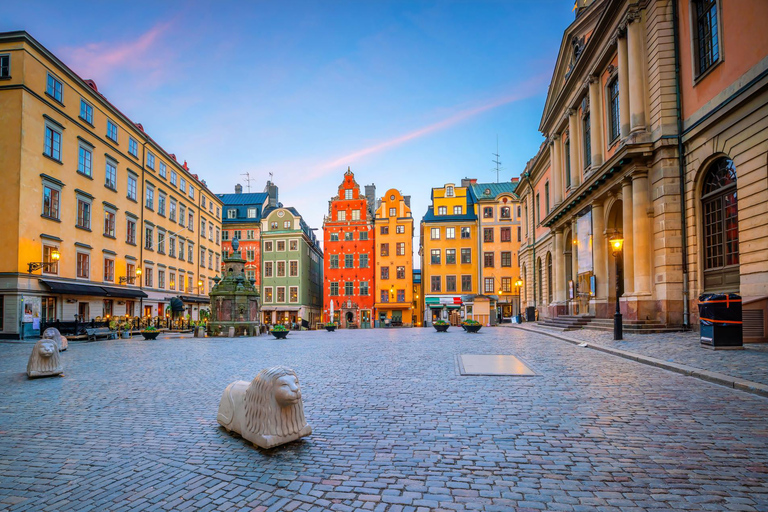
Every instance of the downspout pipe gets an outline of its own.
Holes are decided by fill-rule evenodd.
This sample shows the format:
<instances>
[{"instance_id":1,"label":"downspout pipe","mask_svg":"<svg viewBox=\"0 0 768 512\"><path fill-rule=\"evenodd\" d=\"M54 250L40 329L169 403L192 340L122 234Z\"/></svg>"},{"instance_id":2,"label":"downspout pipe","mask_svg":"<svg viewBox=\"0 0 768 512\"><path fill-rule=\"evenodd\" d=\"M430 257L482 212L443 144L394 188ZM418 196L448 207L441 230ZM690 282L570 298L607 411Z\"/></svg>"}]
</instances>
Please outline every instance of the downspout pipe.
<instances>
[{"instance_id":1,"label":"downspout pipe","mask_svg":"<svg viewBox=\"0 0 768 512\"><path fill-rule=\"evenodd\" d=\"M530 173L526 172L524 176L528 183L531 195L530 197L531 201L530 216L530 220L533 227L531 231L533 240L532 247L532 258L530 267L532 271L533 297L533 306L535 309L537 305L536 296L536 267L535 263L536 259L535 251L536 237L536 216L534 196L534 189L531 182Z\"/></svg>"},{"instance_id":2,"label":"downspout pipe","mask_svg":"<svg viewBox=\"0 0 768 512\"><path fill-rule=\"evenodd\" d=\"M690 329L689 295L688 260L688 244L686 210L685 157L683 140L682 95L681 97L679 33L678 0L672 0L673 18L673 30L675 77L675 88L677 123L677 141L681 220L682 268L683 317L683 329Z\"/></svg>"}]
</instances>

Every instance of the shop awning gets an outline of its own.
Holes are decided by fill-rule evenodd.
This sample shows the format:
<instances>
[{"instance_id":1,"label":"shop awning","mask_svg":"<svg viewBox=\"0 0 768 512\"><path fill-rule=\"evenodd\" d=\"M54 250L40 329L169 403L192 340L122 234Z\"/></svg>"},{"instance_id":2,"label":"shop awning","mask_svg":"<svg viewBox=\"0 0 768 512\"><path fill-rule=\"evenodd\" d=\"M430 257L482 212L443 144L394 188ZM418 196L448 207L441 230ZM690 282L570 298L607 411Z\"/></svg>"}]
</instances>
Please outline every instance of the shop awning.
<instances>
[{"instance_id":1,"label":"shop awning","mask_svg":"<svg viewBox=\"0 0 768 512\"><path fill-rule=\"evenodd\" d=\"M460 308L462 304L462 298L458 296L425 296L425 302L426 306L433 309L442 309L443 307L452 308Z\"/></svg>"},{"instance_id":2,"label":"shop awning","mask_svg":"<svg viewBox=\"0 0 768 512\"><path fill-rule=\"evenodd\" d=\"M208 296L188 296L180 295L179 297L183 302L188 303L203 303L207 304L211 302Z\"/></svg>"},{"instance_id":3,"label":"shop awning","mask_svg":"<svg viewBox=\"0 0 768 512\"><path fill-rule=\"evenodd\" d=\"M49 287L52 293L68 295L78 295L108 297L133 298L144 298L148 296L140 290L127 288L104 287L100 286L62 282L43 280L39 281Z\"/></svg>"},{"instance_id":4,"label":"shop awning","mask_svg":"<svg viewBox=\"0 0 768 512\"><path fill-rule=\"evenodd\" d=\"M149 296L142 291L137 289L127 288L103 287L99 287L106 291L108 297L133 298L146 298Z\"/></svg>"},{"instance_id":5,"label":"shop awning","mask_svg":"<svg viewBox=\"0 0 768 512\"><path fill-rule=\"evenodd\" d=\"M298 312L302 306L262 306L261 309L262 312L267 311L294 311Z\"/></svg>"}]
</instances>

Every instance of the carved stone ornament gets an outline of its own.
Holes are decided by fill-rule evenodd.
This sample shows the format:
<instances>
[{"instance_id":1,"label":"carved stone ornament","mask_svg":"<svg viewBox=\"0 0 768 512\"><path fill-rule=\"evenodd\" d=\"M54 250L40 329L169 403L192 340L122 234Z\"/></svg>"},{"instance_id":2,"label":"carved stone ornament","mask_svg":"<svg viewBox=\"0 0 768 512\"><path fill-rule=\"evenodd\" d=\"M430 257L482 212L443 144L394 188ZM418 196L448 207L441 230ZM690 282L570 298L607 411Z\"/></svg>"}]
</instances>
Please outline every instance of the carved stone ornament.
<instances>
[{"instance_id":1,"label":"carved stone ornament","mask_svg":"<svg viewBox=\"0 0 768 512\"><path fill-rule=\"evenodd\" d=\"M56 328L51 327L46 329L43 333L42 338L45 339L51 339L55 341L57 345L59 351L63 351L67 350L68 346L68 341L66 337L62 336Z\"/></svg>"},{"instance_id":2,"label":"carved stone ornament","mask_svg":"<svg viewBox=\"0 0 768 512\"><path fill-rule=\"evenodd\" d=\"M221 398L216 420L228 431L233 431L257 446L267 449L296 440L309 435L312 431L305 418L301 392L297 375L293 370L279 366L262 370L250 383L246 381L235 381L226 388Z\"/></svg>"},{"instance_id":3,"label":"carved stone ornament","mask_svg":"<svg viewBox=\"0 0 768 512\"><path fill-rule=\"evenodd\" d=\"M30 356L27 367L27 374L29 378L47 377L61 375L63 371L60 359L59 349L55 340L47 338L37 341Z\"/></svg>"}]
</instances>

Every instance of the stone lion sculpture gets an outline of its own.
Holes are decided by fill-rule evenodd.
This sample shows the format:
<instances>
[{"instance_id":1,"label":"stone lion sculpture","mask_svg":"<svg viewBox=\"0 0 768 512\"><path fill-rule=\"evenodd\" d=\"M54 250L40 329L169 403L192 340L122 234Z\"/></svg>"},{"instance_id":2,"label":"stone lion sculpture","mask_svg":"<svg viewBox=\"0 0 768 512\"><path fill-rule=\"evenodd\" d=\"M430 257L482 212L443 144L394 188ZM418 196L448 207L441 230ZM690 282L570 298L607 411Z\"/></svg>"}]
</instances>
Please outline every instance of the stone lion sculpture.
<instances>
[{"instance_id":1,"label":"stone lion sculpture","mask_svg":"<svg viewBox=\"0 0 768 512\"><path fill-rule=\"evenodd\" d=\"M306 421L298 378L293 370L279 366L262 370L250 383L246 381L236 381L227 386L222 395L216 420L228 431L234 431L253 444L266 449L290 442L311 434L312 430Z\"/></svg>"},{"instance_id":2,"label":"stone lion sculpture","mask_svg":"<svg viewBox=\"0 0 768 512\"><path fill-rule=\"evenodd\" d=\"M45 338L36 342L34 346L28 362L27 373L29 378L45 377L61 375L64 372L61 364L58 346L54 340L49 338Z\"/></svg>"},{"instance_id":3,"label":"stone lion sculpture","mask_svg":"<svg viewBox=\"0 0 768 512\"><path fill-rule=\"evenodd\" d=\"M55 328L51 327L46 329L43 333L42 338L45 339L53 339L56 343L59 351L63 351L67 350L68 346L68 341L66 337L60 334L60 332Z\"/></svg>"}]
</instances>

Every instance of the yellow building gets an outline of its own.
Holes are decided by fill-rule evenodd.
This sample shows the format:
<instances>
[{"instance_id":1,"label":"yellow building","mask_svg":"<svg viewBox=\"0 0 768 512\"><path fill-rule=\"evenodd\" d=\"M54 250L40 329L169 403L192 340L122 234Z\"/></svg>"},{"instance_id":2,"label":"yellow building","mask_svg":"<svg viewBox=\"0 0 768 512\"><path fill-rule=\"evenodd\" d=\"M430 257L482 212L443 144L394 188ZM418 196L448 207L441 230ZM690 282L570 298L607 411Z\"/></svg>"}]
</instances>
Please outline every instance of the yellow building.
<instances>
[{"instance_id":1,"label":"yellow building","mask_svg":"<svg viewBox=\"0 0 768 512\"><path fill-rule=\"evenodd\" d=\"M512 182L492 183L474 183L471 188L478 214L479 269L478 286L482 294L489 297L490 305L490 324L495 324L501 321L511 321L512 316L519 314L519 290L514 286L520 275L518 255L522 238L522 228L520 204L516 191L519 179L515 178Z\"/></svg>"},{"instance_id":2,"label":"yellow building","mask_svg":"<svg viewBox=\"0 0 768 512\"><path fill-rule=\"evenodd\" d=\"M422 326L424 322L424 305L423 290L421 276L421 269L413 269L412 296L412 306L413 326L418 327Z\"/></svg>"},{"instance_id":3,"label":"yellow building","mask_svg":"<svg viewBox=\"0 0 768 512\"><path fill-rule=\"evenodd\" d=\"M219 272L221 201L182 164L100 94L94 81L82 79L26 32L0 33L0 54L4 62L0 84L0 165L3 181L0 197L4 219L0 242L0 338L38 337L42 321L82 321L123 315L164 317L171 298L179 295L185 304L185 312L195 318L206 301L211 279Z\"/></svg>"},{"instance_id":4,"label":"yellow building","mask_svg":"<svg viewBox=\"0 0 768 512\"><path fill-rule=\"evenodd\" d=\"M379 201L374 220L376 272L375 287L375 318L377 327L396 326L413 326L413 321L413 242L413 220L410 207L410 196L404 196L395 189L390 189Z\"/></svg>"},{"instance_id":5,"label":"yellow building","mask_svg":"<svg viewBox=\"0 0 768 512\"><path fill-rule=\"evenodd\" d=\"M433 188L431 196L432 202L422 220L420 228L420 250L425 312L425 322L429 323L440 318L449 320L454 324L460 323L462 315L472 317L472 303L477 292L478 265L477 214L470 188L477 180L463 179L460 187L450 183L438 188Z\"/></svg>"}]
</instances>

